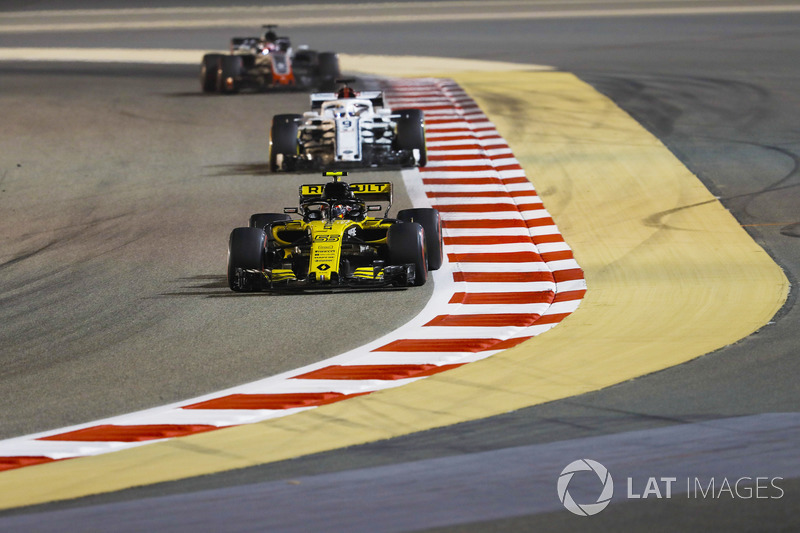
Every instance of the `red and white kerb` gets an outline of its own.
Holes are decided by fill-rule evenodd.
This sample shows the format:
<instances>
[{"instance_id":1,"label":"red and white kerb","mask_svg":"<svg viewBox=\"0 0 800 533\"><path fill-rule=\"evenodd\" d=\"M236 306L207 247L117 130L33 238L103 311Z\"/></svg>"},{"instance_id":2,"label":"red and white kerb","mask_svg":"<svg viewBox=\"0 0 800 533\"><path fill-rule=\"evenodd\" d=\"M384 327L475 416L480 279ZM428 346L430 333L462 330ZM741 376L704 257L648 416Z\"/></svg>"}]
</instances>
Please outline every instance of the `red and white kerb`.
<instances>
[{"instance_id":1,"label":"red and white kerb","mask_svg":"<svg viewBox=\"0 0 800 533\"><path fill-rule=\"evenodd\" d=\"M446 259L441 269L433 273L434 291L431 300L419 315L400 328L371 343L327 360L237 387L182 402L66 428L0 441L0 471L71 458L99 454L207 431L282 417L383 389L396 387L490 356L552 328L576 309L586 290L583 273L510 148L477 105L457 84L447 79L392 80L386 89L387 102L393 108L418 107L425 112L428 159L427 167L402 172L414 206L433 206L441 212Z\"/></svg>"}]
</instances>

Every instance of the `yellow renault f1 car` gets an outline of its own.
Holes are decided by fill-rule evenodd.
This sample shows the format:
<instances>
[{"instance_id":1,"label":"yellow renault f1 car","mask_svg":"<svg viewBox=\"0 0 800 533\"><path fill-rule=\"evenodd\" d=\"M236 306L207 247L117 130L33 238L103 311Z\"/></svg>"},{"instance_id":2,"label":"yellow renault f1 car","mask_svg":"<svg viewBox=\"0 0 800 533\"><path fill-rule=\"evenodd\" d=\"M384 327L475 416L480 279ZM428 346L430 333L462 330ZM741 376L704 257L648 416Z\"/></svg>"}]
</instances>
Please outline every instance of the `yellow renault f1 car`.
<instances>
[{"instance_id":1,"label":"yellow renault f1 car","mask_svg":"<svg viewBox=\"0 0 800 533\"><path fill-rule=\"evenodd\" d=\"M285 208L283 213L260 213L251 215L249 226L234 229L229 238L227 276L230 289L239 292L288 289L300 290L400 286L420 286L426 282L428 270L437 270L443 262L441 222L438 211L430 208L407 209L399 211L396 218L387 218L392 203L392 186L390 182L348 184L340 180L345 172L325 172L322 176L333 177L332 181L324 184L303 184L299 191L299 207ZM370 212L383 211L385 207L384 217L366 216Z\"/></svg>"}]
</instances>

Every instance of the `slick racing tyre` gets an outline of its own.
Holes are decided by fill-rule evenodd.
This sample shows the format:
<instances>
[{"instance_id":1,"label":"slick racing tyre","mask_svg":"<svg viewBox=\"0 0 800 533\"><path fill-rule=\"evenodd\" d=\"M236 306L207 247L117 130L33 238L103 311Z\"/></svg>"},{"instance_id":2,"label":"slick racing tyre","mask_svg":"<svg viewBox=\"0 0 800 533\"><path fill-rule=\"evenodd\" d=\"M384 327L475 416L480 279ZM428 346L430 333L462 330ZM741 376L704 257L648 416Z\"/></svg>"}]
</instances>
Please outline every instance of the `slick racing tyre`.
<instances>
[{"instance_id":1,"label":"slick racing tyre","mask_svg":"<svg viewBox=\"0 0 800 533\"><path fill-rule=\"evenodd\" d=\"M425 240L424 229L420 224L412 222L405 222L391 225L387 233L387 242L391 264L398 265L413 264L415 268L415 277L413 285L418 286L424 285L427 279L427 263L425 251Z\"/></svg>"},{"instance_id":2,"label":"slick racing tyre","mask_svg":"<svg viewBox=\"0 0 800 533\"><path fill-rule=\"evenodd\" d=\"M301 50L296 52L292 60L293 67L300 67L306 69L310 68L318 63L318 52L311 50Z\"/></svg>"},{"instance_id":3,"label":"slick racing tyre","mask_svg":"<svg viewBox=\"0 0 800 533\"><path fill-rule=\"evenodd\" d=\"M419 149L419 166L424 167L427 162L424 121L424 116L422 111L418 109L401 109L394 112L400 116L396 119L397 127L397 133L395 141L395 150L410 150Z\"/></svg>"},{"instance_id":4,"label":"slick racing tyre","mask_svg":"<svg viewBox=\"0 0 800 533\"><path fill-rule=\"evenodd\" d=\"M219 55L218 73L216 83L217 91L224 94L230 94L238 91L238 81L243 71L243 64L241 56L229 55Z\"/></svg>"},{"instance_id":5,"label":"slick racing tyre","mask_svg":"<svg viewBox=\"0 0 800 533\"><path fill-rule=\"evenodd\" d=\"M201 65L200 76L201 89L205 93L215 92L217 89L217 77L219 68L219 64L222 54L204 54Z\"/></svg>"},{"instance_id":6,"label":"slick racing tyre","mask_svg":"<svg viewBox=\"0 0 800 533\"><path fill-rule=\"evenodd\" d=\"M318 72L317 85L321 91L333 91L336 87L336 80L341 77L339 61L338 55L333 52L322 52L317 55L318 65Z\"/></svg>"},{"instance_id":7,"label":"slick racing tyre","mask_svg":"<svg viewBox=\"0 0 800 533\"><path fill-rule=\"evenodd\" d=\"M256 271L261 272L263 268L263 259L266 242L266 234L263 229L242 227L233 229L229 239L227 273L229 287L236 292L250 292L259 290L259 287L244 281L248 278L237 276L237 268L246 271Z\"/></svg>"},{"instance_id":8,"label":"slick racing tyre","mask_svg":"<svg viewBox=\"0 0 800 533\"><path fill-rule=\"evenodd\" d=\"M304 88L316 88L317 84L318 56L318 51L305 49L297 51L291 59L291 66L297 86Z\"/></svg>"},{"instance_id":9,"label":"slick racing tyre","mask_svg":"<svg viewBox=\"0 0 800 533\"><path fill-rule=\"evenodd\" d=\"M415 208L402 210L398 212L397 218L405 222L415 222L421 225L424 229L426 250L427 264L428 270L437 270L441 267L443 260L442 229L440 216L438 210L430 208Z\"/></svg>"},{"instance_id":10,"label":"slick racing tyre","mask_svg":"<svg viewBox=\"0 0 800 533\"><path fill-rule=\"evenodd\" d=\"M298 127L302 116L298 114L281 114L274 116L272 123L270 137L270 168L271 172L277 172L288 168L287 162L293 158L298 154Z\"/></svg>"}]
</instances>

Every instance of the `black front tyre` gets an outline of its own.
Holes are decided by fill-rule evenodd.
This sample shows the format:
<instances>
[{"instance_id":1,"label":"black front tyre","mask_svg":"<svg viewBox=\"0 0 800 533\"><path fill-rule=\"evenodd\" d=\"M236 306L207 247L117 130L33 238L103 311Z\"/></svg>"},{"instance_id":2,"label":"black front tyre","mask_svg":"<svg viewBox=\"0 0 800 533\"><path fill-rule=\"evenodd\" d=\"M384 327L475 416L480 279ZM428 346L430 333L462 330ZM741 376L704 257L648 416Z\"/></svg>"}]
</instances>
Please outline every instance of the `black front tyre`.
<instances>
[{"instance_id":1,"label":"black front tyre","mask_svg":"<svg viewBox=\"0 0 800 533\"><path fill-rule=\"evenodd\" d=\"M266 234L263 229L246 227L233 229L229 239L228 253L227 276L229 287L235 292L252 292L261 288L249 279L255 276L239 275L236 270L248 271L252 274L263 271L264 253L266 242Z\"/></svg>"},{"instance_id":2,"label":"black front tyre","mask_svg":"<svg viewBox=\"0 0 800 533\"><path fill-rule=\"evenodd\" d=\"M295 67L300 67L306 69L310 69L318 64L318 52L311 50L301 50L297 51L292 59L292 65Z\"/></svg>"},{"instance_id":3,"label":"black front tyre","mask_svg":"<svg viewBox=\"0 0 800 533\"><path fill-rule=\"evenodd\" d=\"M413 285L418 286L424 285L427 279L427 263L425 251L425 240L424 229L420 224L411 222L405 222L391 225L387 233L387 242L391 265L398 265L413 264L415 268L415 277Z\"/></svg>"},{"instance_id":4,"label":"black front tyre","mask_svg":"<svg viewBox=\"0 0 800 533\"><path fill-rule=\"evenodd\" d=\"M394 149L411 151L415 149L419 150L419 156L418 165L424 167L427 162L424 115L422 111L418 109L401 109L394 112L400 116L396 119L397 129Z\"/></svg>"},{"instance_id":5,"label":"black front tyre","mask_svg":"<svg viewBox=\"0 0 800 533\"><path fill-rule=\"evenodd\" d=\"M295 78L295 82L299 87L306 88L312 88L317 86L318 52L312 50L304 49L296 52L291 60L292 70Z\"/></svg>"},{"instance_id":6,"label":"black front tyre","mask_svg":"<svg viewBox=\"0 0 800 533\"><path fill-rule=\"evenodd\" d=\"M281 114L274 116L272 123L270 135L270 168L271 172L276 172L286 168L285 162L295 157L298 153L299 144L298 141L298 127L303 115L295 114Z\"/></svg>"},{"instance_id":7,"label":"black front tyre","mask_svg":"<svg viewBox=\"0 0 800 533\"><path fill-rule=\"evenodd\" d=\"M217 91L217 77L219 68L219 64L222 54L204 54L201 64L200 77L201 88L203 92L208 93Z\"/></svg>"},{"instance_id":8,"label":"black front tyre","mask_svg":"<svg viewBox=\"0 0 800 533\"><path fill-rule=\"evenodd\" d=\"M441 219L438 210L431 208L416 208L402 210L398 212L397 218L405 222L414 222L419 224L424 228L426 249L427 265L428 270L438 270L441 266L443 262L443 244Z\"/></svg>"}]
</instances>

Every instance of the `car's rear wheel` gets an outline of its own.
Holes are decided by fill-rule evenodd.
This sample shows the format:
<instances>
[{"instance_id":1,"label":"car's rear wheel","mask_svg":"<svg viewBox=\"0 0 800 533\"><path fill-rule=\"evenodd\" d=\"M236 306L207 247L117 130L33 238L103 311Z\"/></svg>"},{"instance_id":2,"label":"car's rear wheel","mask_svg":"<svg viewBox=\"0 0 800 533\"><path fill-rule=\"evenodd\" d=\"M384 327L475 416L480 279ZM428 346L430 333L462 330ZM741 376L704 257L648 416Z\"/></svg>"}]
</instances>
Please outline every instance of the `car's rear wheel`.
<instances>
[{"instance_id":1,"label":"car's rear wheel","mask_svg":"<svg viewBox=\"0 0 800 533\"><path fill-rule=\"evenodd\" d=\"M218 66L218 73L216 81L216 87L218 92L225 94L235 93L239 90L238 81L243 71L243 66L242 57L233 55L220 55Z\"/></svg>"},{"instance_id":2,"label":"car's rear wheel","mask_svg":"<svg viewBox=\"0 0 800 533\"><path fill-rule=\"evenodd\" d=\"M219 64L222 54L204 54L201 64L200 77L201 88L203 92L209 93L217 91L217 77L219 68Z\"/></svg>"},{"instance_id":3,"label":"car's rear wheel","mask_svg":"<svg viewBox=\"0 0 800 533\"><path fill-rule=\"evenodd\" d=\"M396 119L397 129L397 133L395 141L395 149L412 151L416 149L419 150L418 166L425 166L427 162L427 157L425 137L424 116L423 112L418 109L401 109L394 112L400 116Z\"/></svg>"},{"instance_id":4,"label":"car's rear wheel","mask_svg":"<svg viewBox=\"0 0 800 533\"><path fill-rule=\"evenodd\" d=\"M402 210L398 212L397 218L406 222L415 222L424 227L427 263L428 270L438 270L441 266L443 262L443 255L442 232L441 219L438 210L431 208L417 208Z\"/></svg>"},{"instance_id":5,"label":"car's rear wheel","mask_svg":"<svg viewBox=\"0 0 800 533\"><path fill-rule=\"evenodd\" d=\"M299 143L298 142L298 127L302 116L298 114L280 114L273 117L270 136L270 167L271 173L286 169L285 162L298 154Z\"/></svg>"},{"instance_id":6,"label":"car's rear wheel","mask_svg":"<svg viewBox=\"0 0 800 533\"><path fill-rule=\"evenodd\" d=\"M413 285L418 286L424 285L427 279L427 263L425 251L425 240L424 229L420 224L412 222L403 222L392 225L387 232L387 243L389 251L390 262L394 265L414 264L415 270L415 277Z\"/></svg>"},{"instance_id":7,"label":"car's rear wheel","mask_svg":"<svg viewBox=\"0 0 800 533\"><path fill-rule=\"evenodd\" d=\"M237 276L237 269L260 272L263 270L264 254L266 243L266 234L263 229L246 227L233 229L229 239L227 273L229 287L236 292L250 292L260 289L251 283L242 281L248 278Z\"/></svg>"},{"instance_id":8,"label":"car's rear wheel","mask_svg":"<svg viewBox=\"0 0 800 533\"><path fill-rule=\"evenodd\" d=\"M331 91L335 89L336 85L336 79L341 77L339 61L338 55L333 52L322 52L317 55L318 65L318 86L321 91Z\"/></svg>"}]
</instances>

